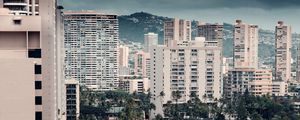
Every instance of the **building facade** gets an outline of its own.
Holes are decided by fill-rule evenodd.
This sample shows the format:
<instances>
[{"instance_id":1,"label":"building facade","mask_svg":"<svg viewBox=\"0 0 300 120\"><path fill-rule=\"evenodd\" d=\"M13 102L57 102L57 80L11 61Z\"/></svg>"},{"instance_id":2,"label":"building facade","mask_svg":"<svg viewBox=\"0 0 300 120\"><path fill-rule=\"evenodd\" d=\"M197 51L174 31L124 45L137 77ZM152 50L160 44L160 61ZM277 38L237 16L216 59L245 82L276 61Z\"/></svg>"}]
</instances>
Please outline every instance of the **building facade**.
<instances>
[{"instance_id":1,"label":"building facade","mask_svg":"<svg viewBox=\"0 0 300 120\"><path fill-rule=\"evenodd\" d=\"M119 54L119 41L118 24L118 20L116 15L112 15L104 14L92 11L66 11L64 20L65 32L65 40L66 58L65 62L66 66L65 72L66 74L66 78L73 78L77 80L88 87L95 90L113 90L119 87L118 86Z\"/></svg>"},{"instance_id":2,"label":"building facade","mask_svg":"<svg viewBox=\"0 0 300 120\"><path fill-rule=\"evenodd\" d=\"M131 75L120 75L119 78L120 82L118 83L120 84L119 87L120 89L125 91L129 93L135 93L133 92L142 93L147 93L149 89L149 79L141 76Z\"/></svg>"},{"instance_id":3,"label":"building facade","mask_svg":"<svg viewBox=\"0 0 300 120\"><path fill-rule=\"evenodd\" d=\"M75 80L76 79L72 79L70 80L66 80L65 83L66 99L66 120L79 120L80 108L80 94L79 81Z\"/></svg>"},{"instance_id":4,"label":"building facade","mask_svg":"<svg viewBox=\"0 0 300 120\"><path fill-rule=\"evenodd\" d=\"M66 112L65 108L63 86L64 82L63 61L64 60L63 53L63 28L61 12L57 5L56 0L49 0L40 2L34 6L37 8L42 7L36 14L24 13L22 8L19 12L13 5L24 7L20 3L28 4L27 1L2 0L0 3L0 20L2 24L0 28L0 67L1 74L0 89L1 98L0 101L0 119L7 120L37 120L48 119L54 120L59 119L64 120L66 117L64 113Z\"/></svg>"},{"instance_id":5,"label":"building facade","mask_svg":"<svg viewBox=\"0 0 300 120\"><path fill-rule=\"evenodd\" d=\"M10 14L17 15L24 15L37 16L41 13L38 12L40 12L39 7L40 9L40 0L0 0L0 8L6 8L10 9Z\"/></svg>"},{"instance_id":6,"label":"building facade","mask_svg":"<svg viewBox=\"0 0 300 120\"><path fill-rule=\"evenodd\" d=\"M169 47L164 45L155 46L151 48L150 77L150 91L153 95L150 101L155 104L156 108L151 115L152 119L157 113L163 115L163 104L165 104L169 101L175 102L175 100L172 96L172 92L178 91L182 97L177 101L180 103L184 103L188 101L190 96L192 92L195 92L200 99L204 102L208 103L220 98L221 96L221 51L219 47L215 46L207 46L204 38L196 38L196 41L189 41L188 46L184 45L181 45ZM161 93L164 93L164 96L161 96Z\"/></svg>"},{"instance_id":7,"label":"building facade","mask_svg":"<svg viewBox=\"0 0 300 120\"><path fill-rule=\"evenodd\" d=\"M225 91L225 97L228 98L233 98L243 94L247 91L253 95L259 96L269 94L271 95L272 93L272 71L267 69L263 69L245 68L239 68L235 69L229 70L225 84L224 89L225 87L224 93Z\"/></svg>"},{"instance_id":8,"label":"building facade","mask_svg":"<svg viewBox=\"0 0 300 120\"><path fill-rule=\"evenodd\" d=\"M258 26L256 25L251 25L243 23L242 22L241 20L236 20L236 23L234 27L233 41L233 45L234 49L233 48L234 64L234 68L258 68Z\"/></svg>"},{"instance_id":9,"label":"building facade","mask_svg":"<svg viewBox=\"0 0 300 120\"><path fill-rule=\"evenodd\" d=\"M144 34L144 52L149 52L150 47L154 45L158 45L158 34L153 33L149 32L151 33Z\"/></svg>"},{"instance_id":10,"label":"building facade","mask_svg":"<svg viewBox=\"0 0 300 120\"><path fill-rule=\"evenodd\" d=\"M191 22L187 20L185 20L174 18L176 19L174 19L167 21L164 22L164 45L171 46L179 44L187 44L188 41L191 41Z\"/></svg>"},{"instance_id":11,"label":"building facade","mask_svg":"<svg viewBox=\"0 0 300 120\"><path fill-rule=\"evenodd\" d=\"M292 41L291 28L290 26L284 25L283 21L279 21L276 27L275 28L275 55L276 53L275 60L275 81L284 81L286 82L290 80L291 72L291 43Z\"/></svg>"},{"instance_id":12,"label":"building facade","mask_svg":"<svg viewBox=\"0 0 300 120\"><path fill-rule=\"evenodd\" d=\"M149 77L150 67L150 54L142 51L138 51L135 55L134 70L134 75L145 77Z\"/></svg>"},{"instance_id":13,"label":"building facade","mask_svg":"<svg viewBox=\"0 0 300 120\"><path fill-rule=\"evenodd\" d=\"M218 23L214 24L211 24L199 23L198 28L198 37L205 37L205 40L208 42L215 42L219 45L218 46L222 48L223 46L223 25L219 25Z\"/></svg>"}]
</instances>

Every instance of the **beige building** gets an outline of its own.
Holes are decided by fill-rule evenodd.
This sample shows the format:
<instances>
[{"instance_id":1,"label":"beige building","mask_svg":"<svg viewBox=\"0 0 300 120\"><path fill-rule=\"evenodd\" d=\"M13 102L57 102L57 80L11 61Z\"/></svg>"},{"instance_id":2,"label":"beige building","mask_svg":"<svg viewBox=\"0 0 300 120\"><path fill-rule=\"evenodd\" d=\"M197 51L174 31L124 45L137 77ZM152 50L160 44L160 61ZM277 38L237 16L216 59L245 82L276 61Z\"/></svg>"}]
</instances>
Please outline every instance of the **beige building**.
<instances>
[{"instance_id":1,"label":"beige building","mask_svg":"<svg viewBox=\"0 0 300 120\"><path fill-rule=\"evenodd\" d=\"M191 22L187 20L184 20L175 18L169 21L165 21L164 24L164 45L171 46L179 44L184 44L186 45L188 41L191 41Z\"/></svg>"},{"instance_id":2,"label":"beige building","mask_svg":"<svg viewBox=\"0 0 300 120\"><path fill-rule=\"evenodd\" d=\"M269 94L271 95L272 93L272 71L267 69L263 69L245 68L237 68L235 69L229 70L225 84L224 89L225 87L225 96L228 98L232 98L241 94L243 94L247 91L252 94L255 95L259 96Z\"/></svg>"},{"instance_id":3,"label":"beige building","mask_svg":"<svg viewBox=\"0 0 300 120\"><path fill-rule=\"evenodd\" d=\"M150 54L142 51L138 51L135 55L134 70L134 74L138 76L147 77L149 77L150 71Z\"/></svg>"},{"instance_id":4,"label":"beige building","mask_svg":"<svg viewBox=\"0 0 300 120\"><path fill-rule=\"evenodd\" d=\"M119 67L130 67L128 66L129 62L129 47L122 45L119 47Z\"/></svg>"},{"instance_id":5,"label":"beige building","mask_svg":"<svg viewBox=\"0 0 300 120\"><path fill-rule=\"evenodd\" d=\"M283 21L279 21L275 28L275 52L276 56L275 61L275 81L284 81L286 82L291 80L290 75L291 77L291 43L292 41L291 28L290 26L284 25Z\"/></svg>"},{"instance_id":6,"label":"beige building","mask_svg":"<svg viewBox=\"0 0 300 120\"><path fill-rule=\"evenodd\" d=\"M35 5L35 8L44 8L35 13L17 14L16 9L10 5L20 4L22 2L27 5L29 1L0 0L0 19L1 23L0 32L0 71L1 75L0 86L0 92L1 96L0 103L0 120L55 120L59 119L64 120L66 119L65 112L65 101L63 89L64 82L63 61L63 38L61 11L57 7L55 0L42 1ZM11 9L12 11L2 8L3 7ZM18 13L23 13L22 11Z\"/></svg>"},{"instance_id":7,"label":"beige building","mask_svg":"<svg viewBox=\"0 0 300 120\"><path fill-rule=\"evenodd\" d=\"M149 79L145 77L133 75L120 75L119 78L120 82L119 80L119 87L120 89L130 93L135 93L133 92L142 93L144 92L145 93L148 91L149 87Z\"/></svg>"},{"instance_id":8,"label":"beige building","mask_svg":"<svg viewBox=\"0 0 300 120\"><path fill-rule=\"evenodd\" d=\"M74 79L69 79L71 80L66 80L65 83L66 99L66 120L79 120L80 110L80 90L79 81L78 81Z\"/></svg>"},{"instance_id":9,"label":"beige building","mask_svg":"<svg viewBox=\"0 0 300 120\"><path fill-rule=\"evenodd\" d=\"M208 42L214 42L218 44L218 46L222 48L223 46L223 25L219 25L218 23L214 24L202 23L201 21L198 26L198 37L205 37L205 40Z\"/></svg>"},{"instance_id":10,"label":"beige building","mask_svg":"<svg viewBox=\"0 0 300 120\"><path fill-rule=\"evenodd\" d=\"M188 45L182 45L170 46L168 47L164 45L153 46L150 51L151 56L150 69L150 91L153 95L151 101L156 105L156 110L152 111L151 118L153 118L157 114L163 115L163 104L165 104L169 101L175 102L175 100L172 96L172 92L179 91L182 97L177 102L183 103L187 102L190 98L190 94L194 91L203 102L212 102L216 99L220 99L221 95L221 49L215 43L215 47L205 43L205 38L201 37L202 38L196 38L196 40L188 42ZM162 91L165 95L163 96L159 96Z\"/></svg>"},{"instance_id":11,"label":"beige building","mask_svg":"<svg viewBox=\"0 0 300 120\"><path fill-rule=\"evenodd\" d=\"M285 96L288 92L288 83L287 83L283 81L272 81L272 86L273 84L272 90L272 94L276 96Z\"/></svg>"},{"instance_id":12,"label":"beige building","mask_svg":"<svg viewBox=\"0 0 300 120\"><path fill-rule=\"evenodd\" d=\"M234 50L233 48L234 58L234 68L258 68L258 26L256 25L251 25L243 23L241 20L236 20L236 24L234 25L233 44Z\"/></svg>"},{"instance_id":13,"label":"beige building","mask_svg":"<svg viewBox=\"0 0 300 120\"><path fill-rule=\"evenodd\" d=\"M146 34L144 34L144 52L149 52L150 47L154 45L158 45L158 34L157 34L150 32Z\"/></svg>"},{"instance_id":14,"label":"beige building","mask_svg":"<svg viewBox=\"0 0 300 120\"><path fill-rule=\"evenodd\" d=\"M38 12L40 12L39 7L40 9L40 0L0 0L0 8L6 8L10 9L10 12L8 13L15 15L24 15L37 16L41 13Z\"/></svg>"}]
</instances>

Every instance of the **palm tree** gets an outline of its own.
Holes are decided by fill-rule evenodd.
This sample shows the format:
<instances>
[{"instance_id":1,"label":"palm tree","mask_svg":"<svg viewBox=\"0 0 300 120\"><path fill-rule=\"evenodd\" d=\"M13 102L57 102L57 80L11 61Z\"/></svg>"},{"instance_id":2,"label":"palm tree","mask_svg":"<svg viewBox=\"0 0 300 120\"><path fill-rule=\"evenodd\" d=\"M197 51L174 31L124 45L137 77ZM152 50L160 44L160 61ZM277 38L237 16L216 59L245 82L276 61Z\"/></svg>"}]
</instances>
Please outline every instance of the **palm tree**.
<instances>
[{"instance_id":1,"label":"palm tree","mask_svg":"<svg viewBox=\"0 0 300 120\"><path fill-rule=\"evenodd\" d=\"M172 91L172 95L173 99L175 99L176 102L175 107L175 111L176 109L174 119L177 120L181 119L180 118L178 111L178 100L182 97L180 91L176 90L178 91Z\"/></svg>"}]
</instances>

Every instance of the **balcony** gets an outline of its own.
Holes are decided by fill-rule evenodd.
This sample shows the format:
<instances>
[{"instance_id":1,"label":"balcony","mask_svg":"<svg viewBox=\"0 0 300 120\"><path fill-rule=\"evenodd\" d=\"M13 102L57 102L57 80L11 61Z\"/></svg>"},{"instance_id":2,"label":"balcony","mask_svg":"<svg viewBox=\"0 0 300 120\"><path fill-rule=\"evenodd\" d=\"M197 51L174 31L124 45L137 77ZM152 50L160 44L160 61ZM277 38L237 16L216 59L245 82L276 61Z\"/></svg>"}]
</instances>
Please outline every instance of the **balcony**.
<instances>
[{"instance_id":1,"label":"balcony","mask_svg":"<svg viewBox=\"0 0 300 120\"><path fill-rule=\"evenodd\" d=\"M24 0L4 0L3 4L4 3L3 5L6 6L27 6L27 2Z\"/></svg>"}]
</instances>

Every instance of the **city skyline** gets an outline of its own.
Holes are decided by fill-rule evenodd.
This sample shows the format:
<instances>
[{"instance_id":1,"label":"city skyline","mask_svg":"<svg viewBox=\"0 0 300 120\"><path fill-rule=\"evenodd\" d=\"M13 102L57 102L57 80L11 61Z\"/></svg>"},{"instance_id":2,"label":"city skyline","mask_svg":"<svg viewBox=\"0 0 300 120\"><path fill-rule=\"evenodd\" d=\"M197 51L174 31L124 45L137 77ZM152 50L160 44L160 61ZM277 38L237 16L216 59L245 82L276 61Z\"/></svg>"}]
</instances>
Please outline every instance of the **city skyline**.
<instances>
[{"instance_id":1,"label":"city skyline","mask_svg":"<svg viewBox=\"0 0 300 120\"><path fill-rule=\"evenodd\" d=\"M274 30L274 26L276 22L282 20L288 25L294 26L292 29L293 32L300 33L300 27L299 19L296 17L300 15L300 2L295 0L279 1L281 0L267 0L259 1L261 0L241 1L236 0L230 1L224 0L218 1L220 0L189 0L173 2L169 0L154 0L145 2L141 0L134 0L126 1L118 0L114 1L102 0L88 0L84 1L76 0L63 0L59 3L65 7L65 10L76 10L89 9L103 11L101 12L114 13L120 15L128 15L133 13L142 11L150 13L156 15L169 17L176 18L180 18L190 20L198 20L213 23L220 23L224 22L233 24L236 19L240 19L244 20L248 23L255 24L259 26L263 29Z\"/></svg>"}]
</instances>

